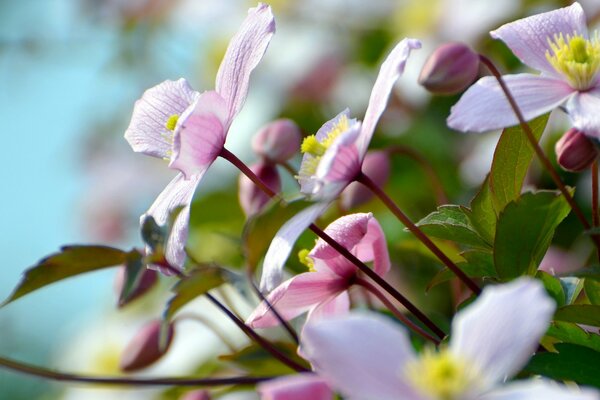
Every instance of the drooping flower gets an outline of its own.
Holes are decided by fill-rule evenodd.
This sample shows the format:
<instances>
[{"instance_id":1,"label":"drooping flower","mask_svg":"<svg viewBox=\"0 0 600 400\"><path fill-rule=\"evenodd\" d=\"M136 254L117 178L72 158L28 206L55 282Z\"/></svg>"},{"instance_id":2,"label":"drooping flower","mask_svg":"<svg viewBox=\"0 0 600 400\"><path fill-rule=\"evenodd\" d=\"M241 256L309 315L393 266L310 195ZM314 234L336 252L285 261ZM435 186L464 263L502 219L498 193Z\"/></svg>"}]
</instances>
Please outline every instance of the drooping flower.
<instances>
[{"instance_id":1,"label":"drooping flower","mask_svg":"<svg viewBox=\"0 0 600 400\"><path fill-rule=\"evenodd\" d=\"M187 228L189 217L189 205L198 184L207 170L222 150L230 125L243 106L248 90L250 74L260 61L276 28L270 7L260 3L257 7L250 9L238 32L231 40L216 77L215 90L201 93L195 92L183 78L177 81L166 81L146 91L136 103L130 124L124 135L134 151L167 160L170 168L180 171L158 197L141 219L151 215L160 226L165 223L171 210L179 206L184 207L178 216L169 239L166 254L167 261L174 267L181 268L185 258L184 246L187 239Z\"/></svg>"},{"instance_id":2,"label":"drooping flower","mask_svg":"<svg viewBox=\"0 0 600 400\"><path fill-rule=\"evenodd\" d=\"M586 24L586 18L582 8L577 2L568 7L536 15L506 24L491 33L492 37L502 40L523 63L536 70L541 71L540 75L526 73L504 76L504 80L527 121L559 107L565 109L575 127L588 136L600 138L600 115L597 111L600 106L600 39L597 32L590 36ZM494 77L484 77L469 89L452 109L447 122L449 126L457 130L481 132L516 125L518 121L499 85Z\"/></svg>"},{"instance_id":3,"label":"drooping flower","mask_svg":"<svg viewBox=\"0 0 600 400\"><path fill-rule=\"evenodd\" d=\"M508 284L485 288L478 300L455 316L449 346L438 351L426 350L420 355L415 354L407 333L390 320L376 314L351 314L326 320L310 321L305 325L301 340L301 354L310 361L316 372L349 399L409 400L508 399L598 399L598 394L588 390L576 391L542 380L522 381L499 386L523 368L537 347L539 341L549 326L555 306L540 282L526 277Z\"/></svg>"},{"instance_id":4,"label":"drooping flower","mask_svg":"<svg viewBox=\"0 0 600 400\"><path fill-rule=\"evenodd\" d=\"M289 255L294 243L302 232L327 208L331 200L338 196L341 192L359 173L377 123L385 109L390 94L395 82L403 72L411 50L420 48L420 42L415 39L403 39L394 48L383 63L373 87L363 122L349 118L349 110L345 110L323 125L316 134L306 137L301 146L301 150L304 154L298 177L302 192L319 202L303 210L283 225L276 235L265 256L261 281L261 290L272 290L281 280L283 266Z\"/></svg>"},{"instance_id":5,"label":"drooping flower","mask_svg":"<svg viewBox=\"0 0 600 400\"><path fill-rule=\"evenodd\" d=\"M323 240L319 239L312 250L304 250L299 255L301 259L308 267L310 272L299 274L282 283L267 296L268 303L272 305L284 319L291 319L309 310L309 320L325 315L333 315L347 312L349 308L349 297L347 291L358 271L357 267L349 261ZM377 220L368 212L343 216L330 224L324 231L363 262L373 261L374 272L382 276L389 271L390 263L384 234ZM267 303L263 301L246 321L249 325L256 328L276 326L279 322Z\"/></svg>"}]
</instances>

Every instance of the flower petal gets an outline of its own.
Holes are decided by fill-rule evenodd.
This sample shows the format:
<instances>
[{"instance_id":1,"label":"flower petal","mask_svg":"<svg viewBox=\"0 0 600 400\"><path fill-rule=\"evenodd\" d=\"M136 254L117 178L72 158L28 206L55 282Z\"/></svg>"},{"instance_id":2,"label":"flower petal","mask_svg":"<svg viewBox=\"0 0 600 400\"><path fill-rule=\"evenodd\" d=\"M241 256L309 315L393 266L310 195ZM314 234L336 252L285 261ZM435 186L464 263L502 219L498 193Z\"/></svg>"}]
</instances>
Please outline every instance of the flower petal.
<instances>
[{"instance_id":1,"label":"flower petal","mask_svg":"<svg viewBox=\"0 0 600 400\"><path fill-rule=\"evenodd\" d=\"M275 31L275 23L270 7L261 3L255 8L251 8L237 33L230 42L216 77L216 90L225 100L229 111L228 116L230 122L243 106L248 91L250 74L260 61L266 51L272 35ZM227 123L225 130L229 127Z\"/></svg>"},{"instance_id":2,"label":"flower petal","mask_svg":"<svg viewBox=\"0 0 600 400\"><path fill-rule=\"evenodd\" d=\"M267 297L268 302L275 308L282 318L289 320L307 311L320 303L336 296L340 292L347 288L347 282L336 275L325 272L306 272L293 277L280 285L271 293ZM261 302L247 320L247 324L254 328L264 328L278 325L279 321L266 302Z\"/></svg>"},{"instance_id":3,"label":"flower petal","mask_svg":"<svg viewBox=\"0 0 600 400\"><path fill-rule=\"evenodd\" d=\"M315 400L332 400L334 395L331 389L324 379L315 374L307 373L300 373L302 374L284 376L261 383L257 385L257 392L259 393L261 400L304 400L308 399Z\"/></svg>"},{"instance_id":4,"label":"flower petal","mask_svg":"<svg viewBox=\"0 0 600 400\"><path fill-rule=\"evenodd\" d=\"M552 381L544 380L532 380L509 384L478 397L479 400L529 400L533 399L556 400L600 400L600 395L596 391L585 389L580 390L564 386Z\"/></svg>"},{"instance_id":5,"label":"flower petal","mask_svg":"<svg viewBox=\"0 0 600 400\"><path fill-rule=\"evenodd\" d=\"M368 220L368 228L365 235L356 246L355 251L356 256L362 261L365 262L374 261L373 267L374 271L381 276L383 276L390 270L390 260L385 235L379 223L374 217Z\"/></svg>"},{"instance_id":6,"label":"flower petal","mask_svg":"<svg viewBox=\"0 0 600 400\"><path fill-rule=\"evenodd\" d=\"M296 240L325 210L329 206L330 202L317 203L301 211L283 225L274 237L264 258L263 264L263 268L260 285L261 290L266 291L271 291L282 282L283 267L291 251Z\"/></svg>"},{"instance_id":7,"label":"flower petal","mask_svg":"<svg viewBox=\"0 0 600 400\"><path fill-rule=\"evenodd\" d=\"M185 206L179 214L172 229L167 245L166 254L167 261L174 267L181 269L185 259L185 246L188 234L189 207L196 188L203 176L205 171L202 171L186 180L183 174L178 174L165 188L159 195L147 212L141 216L141 222L148 216L152 216L159 225L163 225L167 222L170 212L174 209L180 206Z\"/></svg>"},{"instance_id":8,"label":"flower petal","mask_svg":"<svg viewBox=\"0 0 600 400\"><path fill-rule=\"evenodd\" d=\"M176 81L167 80L145 91L142 96L135 104L131 121L125 133L125 138L135 152L140 152L151 156L168 159L172 145L171 137L174 133L166 128L166 123L172 115L180 115L192 104L199 94L191 88L185 79L180 79Z\"/></svg>"},{"instance_id":9,"label":"flower petal","mask_svg":"<svg viewBox=\"0 0 600 400\"><path fill-rule=\"evenodd\" d=\"M348 313L350 309L350 298L347 290L344 290L337 296L322 302L312 309L310 311L307 319L312 321L329 317L342 315Z\"/></svg>"},{"instance_id":10,"label":"flower petal","mask_svg":"<svg viewBox=\"0 0 600 400\"><path fill-rule=\"evenodd\" d=\"M407 362L412 361L415 356L407 334L402 328L386 318L374 313L367 314L353 313L347 316L309 322L304 327L301 338L301 347L299 351L303 357L310 361L317 373L324 378L337 390L349 399L374 399L381 400L416 399L420 398L402 377L402 370Z\"/></svg>"},{"instance_id":11,"label":"flower petal","mask_svg":"<svg viewBox=\"0 0 600 400\"><path fill-rule=\"evenodd\" d=\"M572 35L576 32L587 38L588 34L585 15L581 6L576 2L571 6L521 19L504 25L489 34L494 38L502 40L521 61L532 68L558 77L558 74L547 60L545 54L550 48L548 40L553 39L555 34Z\"/></svg>"},{"instance_id":12,"label":"flower petal","mask_svg":"<svg viewBox=\"0 0 600 400\"><path fill-rule=\"evenodd\" d=\"M343 216L330 223L324 230L331 238L350 251L364 238L368 231L368 226L369 222L373 217L372 213L356 213ZM340 256L339 252L328 244L323 239L319 239L314 247L309 254L310 257L326 260Z\"/></svg>"},{"instance_id":13,"label":"flower petal","mask_svg":"<svg viewBox=\"0 0 600 400\"><path fill-rule=\"evenodd\" d=\"M541 282L528 278L521 278L508 284L486 287L476 302L457 314L453 322L450 349L457 357L465 359L486 379L486 384L491 385L511 377L523 367L536 349L541 338L549 326L555 307L555 302L548 296Z\"/></svg>"},{"instance_id":14,"label":"flower petal","mask_svg":"<svg viewBox=\"0 0 600 400\"><path fill-rule=\"evenodd\" d=\"M567 111L575 127L587 136L592 137L598 140L600 139L600 88L597 88L592 91L575 94L567 103L566 106Z\"/></svg>"},{"instance_id":15,"label":"flower petal","mask_svg":"<svg viewBox=\"0 0 600 400\"><path fill-rule=\"evenodd\" d=\"M516 125L518 121L508 101L494 77L484 77L468 89L453 107L447 121L449 127L464 132L469 131L482 132ZM529 74L518 74L516 75L507 75L503 77L512 95L515 99L526 120L529 120L546 113L559 106L574 92L566 83L552 78Z\"/></svg>"},{"instance_id":16,"label":"flower petal","mask_svg":"<svg viewBox=\"0 0 600 400\"><path fill-rule=\"evenodd\" d=\"M373 87L364 119L361 134L357 141L357 148L361 158L364 157L378 121L385 109L390 94L394 84L398 78L403 72L411 50L421 48L421 42L415 39L406 38L399 42L391 52L383 63L375 83Z\"/></svg>"},{"instance_id":17,"label":"flower petal","mask_svg":"<svg viewBox=\"0 0 600 400\"><path fill-rule=\"evenodd\" d=\"M225 101L216 91L203 92L188 113L182 115L176 127L174 136L173 153L169 167L180 170L187 177L192 175L208 168L218 156L224 146L226 135L225 124L226 126L227 110Z\"/></svg>"}]
</instances>

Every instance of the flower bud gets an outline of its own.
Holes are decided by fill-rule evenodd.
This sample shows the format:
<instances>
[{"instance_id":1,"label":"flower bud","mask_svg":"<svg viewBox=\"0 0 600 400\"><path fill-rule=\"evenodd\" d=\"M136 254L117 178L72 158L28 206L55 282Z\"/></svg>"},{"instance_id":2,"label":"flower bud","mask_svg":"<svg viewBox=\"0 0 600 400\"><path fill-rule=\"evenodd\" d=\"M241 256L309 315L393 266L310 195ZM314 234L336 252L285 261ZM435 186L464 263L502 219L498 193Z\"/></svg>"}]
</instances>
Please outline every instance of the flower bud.
<instances>
[{"instance_id":1,"label":"flower bud","mask_svg":"<svg viewBox=\"0 0 600 400\"><path fill-rule=\"evenodd\" d=\"M169 349L174 333L174 329L172 324L169 325L167 335L165 347L161 349L160 343L161 321L154 320L144 326L129 343L123 352L120 364L120 369L125 372L131 372L148 367L154 363L164 355Z\"/></svg>"},{"instance_id":2,"label":"flower bud","mask_svg":"<svg viewBox=\"0 0 600 400\"><path fill-rule=\"evenodd\" d=\"M479 67L479 56L471 48L464 44L452 42L444 44L437 48L429 57L425 63L421 72L418 80L420 84L433 93L450 95L460 92L470 85L478 75Z\"/></svg>"},{"instance_id":3,"label":"flower bud","mask_svg":"<svg viewBox=\"0 0 600 400\"><path fill-rule=\"evenodd\" d=\"M241 173L239 180L239 200L242 209L247 216L253 215L261 210L265 205L269 201L270 197L260 189L257 185ZM277 193L281 188L281 182L279 174L276 167L272 164L261 161L249 167L270 189Z\"/></svg>"},{"instance_id":4,"label":"flower bud","mask_svg":"<svg viewBox=\"0 0 600 400\"><path fill-rule=\"evenodd\" d=\"M588 168L598 156L598 150L595 144L581 132L575 128L571 128L555 143L555 150L558 164L564 169L568 171L577 172L582 171Z\"/></svg>"},{"instance_id":5,"label":"flower bud","mask_svg":"<svg viewBox=\"0 0 600 400\"><path fill-rule=\"evenodd\" d=\"M385 185L389 177L390 163L387 152L383 151L369 151L366 155L362 165L362 169L363 173L373 180L380 187ZM362 184L353 181L341 194L341 205L343 210L350 210L369 201L374 194Z\"/></svg>"},{"instance_id":6,"label":"flower bud","mask_svg":"<svg viewBox=\"0 0 600 400\"><path fill-rule=\"evenodd\" d=\"M158 272L147 268L140 272L141 275L135 283L135 287L133 287L129 293L124 293L125 286L127 275L126 267L120 267L116 275L114 285L116 293L119 297L118 307L122 307L144 295L154 287L158 280Z\"/></svg>"},{"instance_id":7,"label":"flower bud","mask_svg":"<svg viewBox=\"0 0 600 400\"><path fill-rule=\"evenodd\" d=\"M268 124L259 130L252 140L252 147L255 153L264 158L274 163L282 163L293 157L299 150L302 137L300 129L292 120L286 119L278 119Z\"/></svg>"},{"instance_id":8,"label":"flower bud","mask_svg":"<svg viewBox=\"0 0 600 400\"><path fill-rule=\"evenodd\" d=\"M201 390L194 390L186 393L180 400L209 400L211 399L210 394L207 390L199 389Z\"/></svg>"}]
</instances>

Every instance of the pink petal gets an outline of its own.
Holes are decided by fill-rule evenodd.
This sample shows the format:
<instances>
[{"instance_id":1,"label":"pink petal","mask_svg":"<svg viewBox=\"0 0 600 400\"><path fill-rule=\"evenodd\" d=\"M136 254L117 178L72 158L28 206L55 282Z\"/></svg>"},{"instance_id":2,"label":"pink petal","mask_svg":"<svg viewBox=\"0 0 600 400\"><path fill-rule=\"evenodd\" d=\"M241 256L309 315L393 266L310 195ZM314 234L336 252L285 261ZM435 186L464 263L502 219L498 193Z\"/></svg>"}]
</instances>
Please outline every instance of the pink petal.
<instances>
[{"instance_id":1,"label":"pink petal","mask_svg":"<svg viewBox=\"0 0 600 400\"><path fill-rule=\"evenodd\" d=\"M326 381L315 374L305 373L285 376L257 384L257 392L259 393L261 400L333 400L333 393Z\"/></svg>"},{"instance_id":2,"label":"pink petal","mask_svg":"<svg viewBox=\"0 0 600 400\"><path fill-rule=\"evenodd\" d=\"M374 261L374 271L381 276L383 276L390 270L390 260L385 235L379 223L375 218L371 218L368 223L368 229L365 235L356 246L354 252L359 259L364 262Z\"/></svg>"},{"instance_id":3,"label":"pink petal","mask_svg":"<svg viewBox=\"0 0 600 400\"><path fill-rule=\"evenodd\" d=\"M333 129L337 125L338 125L341 119L345 117L349 120L349 125L353 125L356 121L356 119L350 119L350 110L347 108L341 112L333 118L322 125L315 135L316 139L320 142L324 140Z\"/></svg>"},{"instance_id":4,"label":"pink petal","mask_svg":"<svg viewBox=\"0 0 600 400\"><path fill-rule=\"evenodd\" d=\"M349 313L350 307L350 300L349 295L347 290L345 290L338 295L321 303L312 309L309 313L307 319L313 321L320 319L327 318L334 316L338 316Z\"/></svg>"},{"instance_id":5,"label":"pink petal","mask_svg":"<svg viewBox=\"0 0 600 400\"><path fill-rule=\"evenodd\" d=\"M528 278L521 278L508 284L486 287L477 301L457 314L453 320L450 349L456 356L464 359L478 371L482 373L487 385L491 386L513 376L525 365L538 346L539 341L548 328L556 306L539 281Z\"/></svg>"},{"instance_id":6,"label":"pink petal","mask_svg":"<svg viewBox=\"0 0 600 400\"><path fill-rule=\"evenodd\" d=\"M344 279L348 279L355 275L357 268L354 264L347 259L335 251L338 255L334 257L325 259L321 259L314 257L314 266L315 270L319 271L323 271L336 274L338 276Z\"/></svg>"},{"instance_id":7,"label":"pink petal","mask_svg":"<svg viewBox=\"0 0 600 400\"><path fill-rule=\"evenodd\" d=\"M547 60L545 54L550 47L547 39L553 39L555 34L571 35L577 33L588 37L585 15L581 6L576 2L571 6L521 19L504 25L491 33L492 37L503 41L522 62L534 69L548 73L554 76L558 76L558 74Z\"/></svg>"},{"instance_id":8,"label":"pink petal","mask_svg":"<svg viewBox=\"0 0 600 400\"><path fill-rule=\"evenodd\" d=\"M159 195L147 212L141 218L142 222L146 216L152 216L160 226L166 223L171 211L180 206L184 206L183 210L179 214L172 229L167 245L166 254L167 261L174 267L181 269L185 259L185 246L188 234L189 207L196 188L203 176L205 171L199 173L191 176L190 179L185 179L183 174L178 174L165 188Z\"/></svg>"},{"instance_id":9,"label":"pink petal","mask_svg":"<svg viewBox=\"0 0 600 400\"><path fill-rule=\"evenodd\" d=\"M289 320L307 311L318 304L336 295L347 288L347 282L336 275L325 272L308 272L297 275L283 283L267 296L268 301L284 319ZM253 328L264 328L278 325L279 322L274 313L270 312L270 309L266 302L262 302L253 312L246 322Z\"/></svg>"},{"instance_id":10,"label":"pink petal","mask_svg":"<svg viewBox=\"0 0 600 400\"><path fill-rule=\"evenodd\" d=\"M600 395L597 391L586 389L578 389L570 386L570 388L553 381L539 379L516 382L504 385L500 388L478 397L478 400L529 400L533 399L554 400L596 400L600 399Z\"/></svg>"},{"instance_id":11,"label":"pink petal","mask_svg":"<svg viewBox=\"0 0 600 400\"><path fill-rule=\"evenodd\" d=\"M388 319L374 313L366 314L353 313L347 316L308 322L302 332L300 353L312 364L316 372L330 383L333 388L352 399L375 399L380 400L421 399L403 378L403 370L406 363L414 360L415 355L406 332L399 326Z\"/></svg>"},{"instance_id":12,"label":"pink petal","mask_svg":"<svg viewBox=\"0 0 600 400\"><path fill-rule=\"evenodd\" d=\"M169 167L180 170L187 177L207 169L218 156L223 148L227 133L225 129L227 111L225 100L217 93L212 91L202 93L189 113L182 115L175 130L173 149L173 153Z\"/></svg>"},{"instance_id":13,"label":"pink petal","mask_svg":"<svg viewBox=\"0 0 600 400\"><path fill-rule=\"evenodd\" d=\"M216 77L216 90L226 101L228 112L228 119L230 122L243 106L248 90L250 74L262 58L268 46L272 35L275 31L275 23L270 7L261 3L255 8L251 8L237 33L231 40ZM229 129L227 123L225 130Z\"/></svg>"},{"instance_id":14,"label":"pink petal","mask_svg":"<svg viewBox=\"0 0 600 400\"><path fill-rule=\"evenodd\" d=\"M372 213L356 213L340 217L328 225L324 230L329 236L345 248L351 251L364 237L367 234L369 221L373 218ZM324 260L340 256L339 252L333 248L322 239L319 239L309 255L314 258L322 259Z\"/></svg>"},{"instance_id":15,"label":"pink petal","mask_svg":"<svg viewBox=\"0 0 600 400\"><path fill-rule=\"evenodd\" d=\"M125 133L125 138L135 152L141 152L148 155L161 158L169 158L170 151L172 146L171 138L174 133L166 128L167 121L173 115L181 115L194 101L198 97L198 92L192 90L185 78L174 81L167 80L145 91L141 98L135 104L131 121Z\"/></svg>"},{"instance_id":16,"label":"pink petal","mask_svg":"<svg viewBox=\"0 0 600 400\"><path fill-rule=\"evenodd\" d=\"M372 90L369 102L364 119L361 134L357 142L357 148L362 160L366 152L380 117L384 111L390 94L394 84L399 77L403 72L411 50L420 48L421 44L419 40L407 38L398 43L388 56L382 65L375 83Z\"/></svg>"},{"instance_id":17,"label":"pink petal","mask_svg":"<svg viewBox=\"0 0 600 400\"><path fill-rule=\"evenodd\" d=\"M494 77L484 77L468 89L453 107L447 121L449 127L465 132L469 131L482 132L516 125L518 121L515 115L499 85ZM530 120L538 116L546 113L561 105L573 93L573 89L568 86L565 82L547 77L529 74L519 74L515 75L507 75L503 77L512 95L515 99L526 120Z\"/></svg>"},{"instance_id":18,"label":"pink petal","mask_svg":"<svg viewBox=\"0 0 600 400\"><path fill-rule=\"evenodd\" d=\"M575 94L566 104L566 108L572 122L575 127L587 136L592 137L596 139L600 139L600 88L595 88L594 90Z\"/></svg>"},{"instance_id":19,"label":"pink petal","mask_svg":"<svg viewBox=\"0 0 600 400\"><path fill-rule=\"evenodd\" d=\"M260 285L261 290L266 291L271 291L282 282L283 267L297 239L308 227L312 223L323 213L330 203L328 202L317 203L301 211L283 225L274 237L264 258L263 264L263 268Z\"/></svg>"}]
</instances>

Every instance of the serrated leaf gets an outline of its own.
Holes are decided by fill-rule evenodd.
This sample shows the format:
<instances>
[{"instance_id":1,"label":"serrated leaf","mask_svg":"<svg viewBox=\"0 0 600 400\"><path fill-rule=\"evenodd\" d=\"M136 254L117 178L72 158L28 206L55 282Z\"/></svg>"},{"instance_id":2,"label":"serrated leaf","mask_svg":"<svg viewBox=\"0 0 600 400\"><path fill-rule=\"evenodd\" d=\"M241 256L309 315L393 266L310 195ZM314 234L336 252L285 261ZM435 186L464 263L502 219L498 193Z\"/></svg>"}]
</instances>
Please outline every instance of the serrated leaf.
<instances>
[{"instance_id":1,"label":"serrated leaf","mask_svg":"<svg viewBox=\"0 0 600 400\"><path fill-rule=\"evenodd\" d=\"M76 275L122 264L126 261L129 253L119 249L107 246L83 245L63 246L59 253L55 253L41 260L34 266L25 271L21 280L13 292L0 306L4 306L9 303L38 289L59 281Z\"/></svg>"},{"instance_id":2,"label":"serrated leaf","mask_svg":"<svg viewBox=\"0 0 600 400\"><path fill-rule=\"evenodd\" d=\"M600 352L593 351L588 347L579 346L574 344L560 343L554 346L559 353L546 352L536 354L525 368L528 372L545 376L560 381L573 381L581 385L600 387Z\"/></svg>"},{"instance_id":3,"label":"serrated leaf","mask_svg":"<svg viewBox=\"0 0 600 400\"><path fill-rule=\"evenodd\" d=\"M559 308L556 312L554 318L555 320L575 323L600 327L600 305L578 304L575 305L569 305Z\"/></svg>"},{"instance_id":4,"label":"serrated leaf","mask_svg":"<svg viewBox=\"0 0 600 400\"><path fill-rule=\"evenodd\" d=\"M546 334L562 342L570 343L588 347L597 351L600 351L600 335L591 333L586 331L582 328L574 323L559 321L553 321L549 329Z\"/></svg>"},{"instance_id":5,"label":"serrated leaf","mask_svg":"<svg viewBox=\"0 0 600 400\"><path fill-rule=\"evenodd\" d=\"M453 241L465 245L476 248L487 249L491 249L491 245L482 238L472 224L467 215L468 210L456 205L446 205L438 207L436 211L421 219L416 225L420 227L423 232L430 236Z\"/></svg>"},{"instance_id":6,"label":"serrated leaf","mask_svg":"<svg viewBox=\"0 0 600 400\"><path fill-rule=\"evenodd\" d=\"M534 275L551 242L555 229L570 211L570 207L563 196L553 191L542 191L534 193L526 193L506 206L499 217L496 229L494 252L494 261L497 272L501 279L509 280L524 274Z\"/></svg>"},{"instance_id":7,"label":"serrated leaf","mask_svg":"<svg viewBox=\"0 0 600 400\"><path fill-rule=\"evenodd\" d=\"M534 150L526 136L519 125L504 129L495 150L489 177L490 190L495 208L498 214L501 213L505 206L520 196L524 180L532 160L534 154ZM535 119L529 122L531 129L536 140L540 139L546 126L550 114L546 114Z\"/></svg>"},{"instance_id":8,"label":"serrated leaf","mask_svg":"<svg viewBox=\"0 0 600 400\"><path fill-rule=\"evenodd\" d=\"M470 204L470 211L467 215L471 223L487 243L493 243L496 229L497 214L494 208L491 193L489 187L489 175L484 181L480 189L476 195L472 200Z\"/></svg>"},{"instance_id":9,"label":"serrated leaf","mask_svg":"<svg viewBox=\"0 0 600 400\"><path fill-rule=\"evenodd\" d=\"M591 304L600 305L600 281L595 279L589 278L584 279L584 286L585 292Z\"/></svg>"},{"instance_id":10,"label":"serrated leaf","mask_svg":"<svg viewBox=\"0 0 600 400\"><path fill-rule=\"evenodd\" d=\"M540 280L544 285L545 288L548 293L556 302L558 307L565 305L566 300L566 296L563 288L559 279L543 271L538 271L536 274L536 278Z\"/></svg>"},{"instance_id":11,"label":"serrated leaf","mask_svg":"<svg viewBox=\"0 0 600 400\"><path fill-rule=\"evenodd\" d=\"M471 278L477 278L496 277L496 272L493 263L492 252L474 251L469 251L461 253L461 255L467 262L463 262L457 263L457 266ZM427 291L434 287L457 276L452 271L447 268L444 268L435 275L427 286Z\"/></svg>"}]
</instances>

